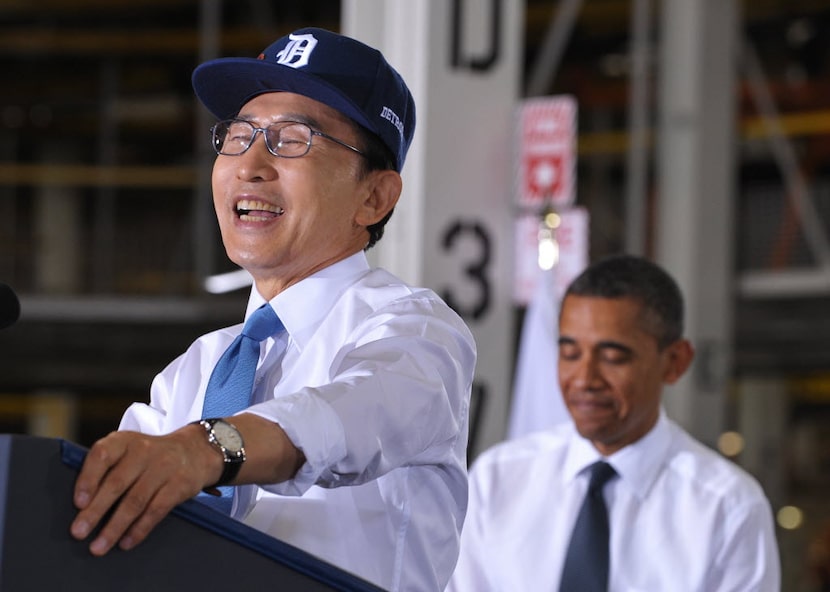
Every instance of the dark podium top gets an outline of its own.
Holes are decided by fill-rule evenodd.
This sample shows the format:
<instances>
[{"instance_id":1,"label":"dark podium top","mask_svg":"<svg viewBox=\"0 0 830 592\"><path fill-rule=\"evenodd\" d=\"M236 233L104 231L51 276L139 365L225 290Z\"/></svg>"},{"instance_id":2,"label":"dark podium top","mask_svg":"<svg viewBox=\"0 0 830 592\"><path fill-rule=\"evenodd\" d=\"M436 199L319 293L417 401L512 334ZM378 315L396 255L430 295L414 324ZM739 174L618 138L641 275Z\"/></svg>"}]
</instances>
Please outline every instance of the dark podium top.
<instances>
[{"instance_id":1,"label":"dark podium top","mask_svg":"<svg viewBox=\"0 0 830 592\"><path fill-rule=\"evenodd\" d=\"M73 484L87 450L67 441L19 435L0 435L0 589L4 592L112 591L125 592L212 590L338 591L377 592L381 589L305 552L232 519L196 501L188 500L173 510L139 546L128 552L115 549L104 557L93 557L88 550L88 542L75 541L68 532L76 511L72 502Z\"/></svg>"}]
</instances>

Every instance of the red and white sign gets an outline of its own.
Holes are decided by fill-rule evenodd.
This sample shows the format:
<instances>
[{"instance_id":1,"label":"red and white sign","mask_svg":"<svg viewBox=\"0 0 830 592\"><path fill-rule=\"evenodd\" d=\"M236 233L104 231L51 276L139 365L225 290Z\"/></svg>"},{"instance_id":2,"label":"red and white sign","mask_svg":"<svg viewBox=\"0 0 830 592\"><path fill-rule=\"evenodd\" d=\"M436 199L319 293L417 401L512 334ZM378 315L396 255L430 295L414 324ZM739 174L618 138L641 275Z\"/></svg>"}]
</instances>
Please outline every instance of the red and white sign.
<instances>
[{"instance_id":1,"label":"red and white sign","mask_svg":"<svg viewBox=\"0 0 830 592\"><path fill-rule=\"evenodd\" d=\"M529 99L522 102L518 111L518 176L517 199L520 206L539 209L549 204L559 208L571 205L575 198L575 158L577 103L571 95L556 96Z\"/></svg>"},{"instance_id":2,"label":"red and white sign","mask_svg":"<svg viewBox=\"0 0 830 592\"><path fill-rule=\"evenodd\" d=\"M560 299L569 284L588 265L589 251L589 216L587 210L581 207L574 207L559 211L560 225L554 232L554 237L558 245L558 262L554 265L555 287L555 294ZM527 305L531 299L542 272L538 264L539 232L541 221L539 215L526 215L516 219L516 258L515 262L516 276L514 287L514 301L520 305Z\"/></svg>"}]
</instances>

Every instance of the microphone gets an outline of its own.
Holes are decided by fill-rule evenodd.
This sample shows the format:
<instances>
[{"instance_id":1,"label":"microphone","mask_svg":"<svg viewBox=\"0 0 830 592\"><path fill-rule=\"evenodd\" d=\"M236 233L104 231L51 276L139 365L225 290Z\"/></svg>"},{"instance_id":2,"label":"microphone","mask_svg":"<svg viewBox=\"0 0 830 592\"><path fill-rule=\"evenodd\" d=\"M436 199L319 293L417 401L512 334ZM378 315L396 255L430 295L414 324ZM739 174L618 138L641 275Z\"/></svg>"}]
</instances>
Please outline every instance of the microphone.
<instances>
[{"instance_id":1,"label":"microphone","mask_svg":"<svg viewBox=\"0 0 830 592\"><path fill-rule=\"evenodd\" d=\"M20 315L20 305L18 297L12 288L6 284L0 283L0 330L12 325L17 321Z\"/></svg>"}]
</instances>

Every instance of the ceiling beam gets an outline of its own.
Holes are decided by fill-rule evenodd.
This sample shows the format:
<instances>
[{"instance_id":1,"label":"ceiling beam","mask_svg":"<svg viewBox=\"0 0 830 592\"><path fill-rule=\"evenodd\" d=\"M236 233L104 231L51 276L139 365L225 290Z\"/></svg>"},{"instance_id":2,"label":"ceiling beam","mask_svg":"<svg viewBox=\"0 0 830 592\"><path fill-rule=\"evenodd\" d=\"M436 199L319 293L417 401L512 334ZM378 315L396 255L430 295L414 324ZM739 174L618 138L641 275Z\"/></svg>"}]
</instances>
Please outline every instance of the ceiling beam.
<instances>
[{"instance_id":1,"label":"ceiling beam","mask_svg":"<svg viewBox=\"0 0 830 592\"><path fill-rule=\"evenodd\" d=\"M182 29L90 29L78 29L26 26L4 28L0 37L0 55L13 56L88 56L128 55L132 57L149 54L196 56L199 50L199 32L195 27ZM241 53L253 56L278 37L298 28L297 23L288 23L275 28L247 27L224 28L220 40L220 49L223 54ZM338 25L331 23L317 23L321 27L336 30Z\"/></svg>"}]
</instances>

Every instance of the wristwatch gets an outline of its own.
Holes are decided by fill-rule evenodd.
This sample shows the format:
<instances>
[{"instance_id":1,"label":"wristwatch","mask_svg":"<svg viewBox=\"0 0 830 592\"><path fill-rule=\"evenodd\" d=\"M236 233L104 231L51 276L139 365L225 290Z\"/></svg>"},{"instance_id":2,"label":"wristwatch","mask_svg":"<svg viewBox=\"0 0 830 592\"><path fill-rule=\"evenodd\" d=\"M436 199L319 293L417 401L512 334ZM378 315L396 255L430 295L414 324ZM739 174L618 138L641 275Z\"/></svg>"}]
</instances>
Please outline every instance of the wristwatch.
<instances>
[{"instance_id":1,"label":"wristwatch","mask_svg":"<svg viewBox=\"0 0 830 592\"><path fill-rule=\"evenodd\" d=\"M209 442L223 454L224 466L223 471L218 481L212 486L204 489L212 489L230 482L236 477L246 457L242 435L233 424L220 418L205 418L191 423L197 423L205 429Z\"/></svg>"}]
</instances>

